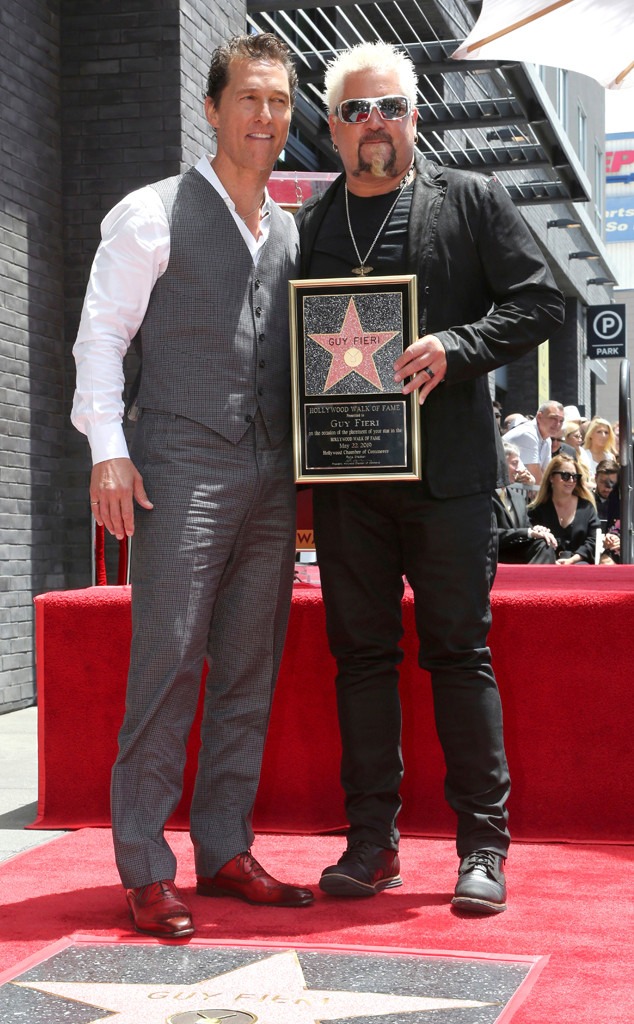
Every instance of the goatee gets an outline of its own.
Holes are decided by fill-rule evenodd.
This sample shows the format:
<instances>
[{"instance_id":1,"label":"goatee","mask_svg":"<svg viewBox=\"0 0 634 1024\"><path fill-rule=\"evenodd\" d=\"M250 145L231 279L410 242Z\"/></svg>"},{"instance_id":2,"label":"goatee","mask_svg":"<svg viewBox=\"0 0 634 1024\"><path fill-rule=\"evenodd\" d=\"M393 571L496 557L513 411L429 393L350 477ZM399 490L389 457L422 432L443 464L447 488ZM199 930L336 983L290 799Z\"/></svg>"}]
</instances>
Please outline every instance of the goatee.
<instances>
[{"instance_id":1,"label":"goatee","mask_svg":"<svg viewBox=\"0 0 634 1024\"><path fill-rule=\"evenodd\" d=\"M382 178L389 177L398 177L398 172L396 165L396 151L390 139L373 138L362 140L359 146L358 155L358 167L352 172L354 176L359 176L363 173L369 173L373 176ZM389 144L390 148L390 154L387 160L381 155L377 153L369 162L363 159L361 152L363 144L370 141L374 143L380 142Z\"/></svg>"}]
</instances>

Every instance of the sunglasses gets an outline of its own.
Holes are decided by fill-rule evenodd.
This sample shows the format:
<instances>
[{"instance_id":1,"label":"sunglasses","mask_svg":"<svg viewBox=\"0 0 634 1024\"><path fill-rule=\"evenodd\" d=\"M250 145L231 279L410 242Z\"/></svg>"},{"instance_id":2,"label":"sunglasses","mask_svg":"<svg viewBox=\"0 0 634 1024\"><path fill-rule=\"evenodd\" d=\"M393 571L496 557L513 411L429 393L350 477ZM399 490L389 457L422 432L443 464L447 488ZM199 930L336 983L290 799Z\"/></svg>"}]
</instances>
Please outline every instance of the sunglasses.
<instances>
[{"instance_id":1,"label":"sunglasses","mask_svg":"<svg viewBox=\"0 0 634 1024\"><path fill-rule=\"evenodd\" d=\"M581 479L581 475L577 473L573 473L568 471L553 471L552 475L559 475L564 482L569 482L571 479L577 482Z\"/></svg>"},{"instance_id":2,"label":"sunglasses","mask_svg":"<svg viewBox=\"0 0 634 1024\"><path fill-rule=\"evenodd\" d=\"M408 97L400 95L352 99L341 102L335 109L336 116L344 123L351 124L360 124L368 121L374 108L376 109L383 120L398 120L407 116L411 111L411 103Z\"/></svg>"}]
</instances>

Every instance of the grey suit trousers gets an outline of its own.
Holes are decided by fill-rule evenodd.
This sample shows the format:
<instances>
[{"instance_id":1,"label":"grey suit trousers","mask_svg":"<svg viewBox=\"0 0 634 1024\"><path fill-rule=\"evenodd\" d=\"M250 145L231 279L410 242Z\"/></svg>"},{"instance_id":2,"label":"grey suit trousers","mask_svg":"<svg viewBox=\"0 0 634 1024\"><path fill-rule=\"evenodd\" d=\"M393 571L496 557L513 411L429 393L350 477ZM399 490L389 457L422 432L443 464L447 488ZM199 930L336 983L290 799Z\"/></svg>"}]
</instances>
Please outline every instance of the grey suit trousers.
<instances>
[{"instance_id":1,"label":"grey suit trousers","mask_svg":"<svg viewBox=\"0 0 634 1024\"><path fill-rule=\"evenodd\" d=\"M210 877L232 857L250 847L253 837L251 821L273 692L283 648L291 599L295 545L295 500L290 439L273 449L259 416L236 446L201 424L176 416L144 410L135 429L132 457L142 476L154 510L135 509L135 533L132 548L132 641L125 716L119 736L119 753L112 772L112 822L116 861L123 884L131 888L175 877L176 860L164 836L164 825L180 800L187 742L199 695L204 658L209 662L199 760L190 823L197 873Z\"/></svg>"}]
</instances>

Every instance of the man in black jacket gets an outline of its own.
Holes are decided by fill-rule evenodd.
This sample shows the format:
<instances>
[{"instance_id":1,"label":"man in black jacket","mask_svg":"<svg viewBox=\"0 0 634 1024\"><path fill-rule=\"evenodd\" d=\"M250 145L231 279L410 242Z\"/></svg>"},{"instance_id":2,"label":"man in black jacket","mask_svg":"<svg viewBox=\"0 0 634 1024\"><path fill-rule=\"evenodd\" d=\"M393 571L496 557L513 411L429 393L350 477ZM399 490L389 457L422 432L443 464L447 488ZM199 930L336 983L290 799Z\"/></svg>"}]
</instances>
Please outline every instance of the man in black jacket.
<instances>
[{"instance_id":1,"label":"man in black jacket","mask_svg":"<svg viewBox=\"0 0 634 1024\"><path fill-rule=\"evenodd\" d=\"M604 532L612 526L616 517L613 512L614 502L610 500L614 488L618 487L619 477L619 468L616 462L606 459L599 462L595 471L595 496L597 513L601 521Z\"/></svg>"},{"instance_id":2,"label":"man in black jacket","mask_svg":"<svg viewBox=\"0 0 634 1024\"><path fill-rule=\"evenodd\" d=\"M515 484L521 465L519 447L505 441L503 445L506 461L509 483L496 488L493 497L493 509L497 525L498 561L502 563L515 564L555 564L557 541L553 534L543 525L531 525L528 515L525 493Z\"/></svg>"},{"instance_id":3,"label":"man in black jacket","mask_svg":"<svg viewBox=\"0 0 634 1024\"><path fill-rule=\"evenodd\" d=\"M370 895L401 884L396 821L403 768L400 748L401 714L398 692L403 574L414 588L421 667L431 672L436 723L446 762L445 796L457 815L457 851L461 861L453 906L471 912L496 913L506 909L506 889L503 868L509 845L506 805L510 784L503 742L500 700L487 642L490 619L489 591L495 564L495 538L491 496L497 481L498 451L487 373L531 350L551 334L563 318L563 300L528 230L499 181L476 174L447 170L416 154L416 77L411 61L388 44L362 44L339 56L328 69L325 82L331 135L345 170L319 201L309 201L299 217L304 277L318 278L417 273L419 337L396 361L394 378L405 393L420 392L423 477L420 482L330 483L314 488L314 524L330 646L337 661L337 695L342 744L342 779L349 822L348 847L338 862L323 871L320 888L335 895Z\"/></svg>"}]
</instances>

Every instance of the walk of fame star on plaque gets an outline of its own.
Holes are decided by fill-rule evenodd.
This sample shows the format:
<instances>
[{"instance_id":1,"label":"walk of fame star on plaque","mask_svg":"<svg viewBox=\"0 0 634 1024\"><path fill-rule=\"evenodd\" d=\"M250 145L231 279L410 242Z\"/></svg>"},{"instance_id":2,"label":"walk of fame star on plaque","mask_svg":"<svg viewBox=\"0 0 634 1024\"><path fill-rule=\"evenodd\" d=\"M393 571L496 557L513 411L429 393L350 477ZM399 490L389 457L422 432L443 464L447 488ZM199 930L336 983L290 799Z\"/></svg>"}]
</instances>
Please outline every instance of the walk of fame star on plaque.
<instances>
[{"instance_id":1,"label":"walk of fame star on plaque","mask_svg":"<svg viewBox=\"0 0 634 1024\"><path fill-rule=\"evenodd\" d=\"M328 392L337 383L352 373L356 373L379 391L394 390L393 380L385 387L380 378L375 360L377 353L386 345L401 333L397 323L397 330L363 330L354 296L350 296L344 318L340 328L334 333L308 333L306 337L319 345L330 355L331 361L323 391Z\"/></svg>"},{"instance_id":2,"label":"walk of fame star on plaque","mask_svg":"<svg viewBox=\"0 0 634 1024\"><path fill-rule=\"evenodd\" d=\"M531 987L546 959L537 957L498 957L426 952L396 953L348 948L339 950L301 947L268 947L252 943L221 944L198 940L176 945L147 942L104 942L88 937L75 937L43 951L41 962L20 972L0 986L0 1020L5 1024L41 1021L51 1024L200 1024L326 1024L329 1020L356 1024L428 1024L439 1019L445 1024L506 1024Z\"/></svg>"},{"instance_id":3,"label":"walk of fame star on plaque","mask_svg":"<svg viewBox=\"0 0 634 1024\"><path fill-rule=\"evenodd\" d=\"M302 305L304 390L307 396L393 394L399 390L393 379L393 362L403 352L403 295L397 290L368 291L367 286L354 292L308 294L304 296Z\"/></svg>"},{"instance_id":4,"label":"walk of fame star on plaque","mask_svg":"<svg viewBox=\"0 0 634 1024\"><path fill-rule=\"evenodd\" d=\"M394 380L394 362L418 336L416 275L295 281L289 283L294 464L296 481L420 480L421 474L420 419L417 393L403 395L402 384Z\"/></svg>"}]
</instances>

